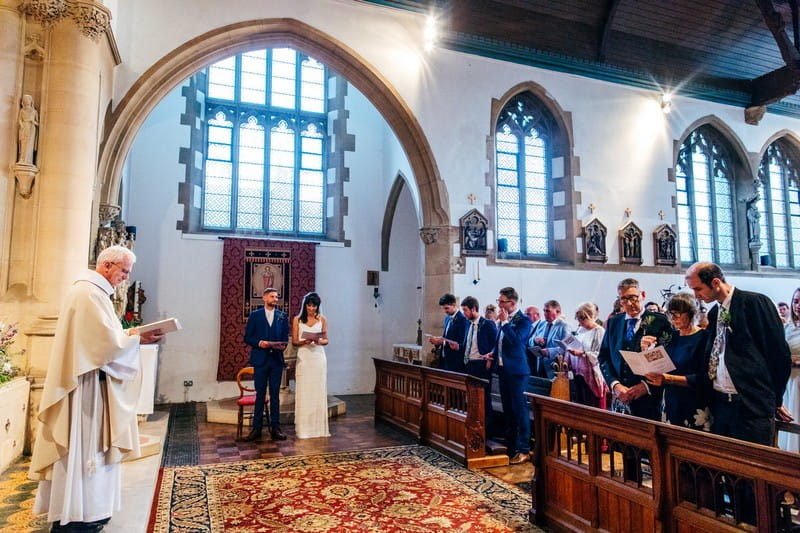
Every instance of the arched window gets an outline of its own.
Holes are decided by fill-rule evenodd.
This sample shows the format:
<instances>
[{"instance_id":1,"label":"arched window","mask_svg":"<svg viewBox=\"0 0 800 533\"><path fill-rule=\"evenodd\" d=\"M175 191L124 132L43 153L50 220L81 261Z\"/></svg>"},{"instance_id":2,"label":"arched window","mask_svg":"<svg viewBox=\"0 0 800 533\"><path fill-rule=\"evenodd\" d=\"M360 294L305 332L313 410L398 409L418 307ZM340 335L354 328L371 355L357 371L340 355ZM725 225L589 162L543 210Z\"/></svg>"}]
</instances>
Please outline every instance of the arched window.
<instances>
[{"instance_id":1,"label":"arched window","mask_svg":"<svg viewBox=\"0 0 800 533\"><path fill-rule=\"evenodd\" d=\"M800 268L800 207L798 171L798 163L790 146L780 140L773 143L767 148L759 168L759 177L761 182L758 208L760 215L760 238L761 246L759 254L770 258L769 264L779 268Z\"/></svg>"},{"instance_id":2,"label":"arched window","mask_svg":"<svg viewBox=\"0 0 800 533\"><path fill-rule=\"evenodd\" d=\"M320 236L325 234L325 179L326 116L325 65L288 47L252 51L227 58L209 66L206 72L207 85L205 94L206 138L200 227L204 231L260 233L294 236Z\"/></svg>"},{"instance_id":3,"label":"arched window","mask_svg":"<svg viewBox=\"0 0 800 533\"><path fill-rule=\"evenodd\" d=\"M498 250L504 257L519 258L551 257L553 253L552 205L550 199L552 195L551 168L553 135L556 131L555 123L549 111L531 93L525 92L513 97L499 114L495 132L496 184L496 231L499 245ZM504 254L502 243L506 244Z\"/></svg>"},{"instance_id":4,"label":"arched window","mask_svg":"<svg viewBox=\"0 0 800 533\"><path fill-rule=\"evenodd\" d=\"M734 216L734 179L729 153L717 132L709 126L701 126L689 135L680 150L676 166L676 183L680 253L682 262L710 261L726 265L736 264Z\"/></svg>"}]
</instances>

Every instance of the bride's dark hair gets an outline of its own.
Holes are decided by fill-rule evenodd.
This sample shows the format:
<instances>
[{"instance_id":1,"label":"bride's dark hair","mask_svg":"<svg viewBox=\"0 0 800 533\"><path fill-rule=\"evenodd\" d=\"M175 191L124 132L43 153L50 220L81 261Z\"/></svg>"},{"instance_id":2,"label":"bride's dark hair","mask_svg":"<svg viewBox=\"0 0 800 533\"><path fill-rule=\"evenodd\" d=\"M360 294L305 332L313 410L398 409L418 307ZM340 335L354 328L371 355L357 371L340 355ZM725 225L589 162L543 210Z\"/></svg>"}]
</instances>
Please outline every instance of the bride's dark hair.
<instances>
[{"instance_id":1,"label":"bride's dark hair","mask_svg":"<svg viewBox=\"0 0 800 533\"><path fill-rule=\"evenodd\" d=\"M307 307L306 309L307 304L317 305L317 315L320 315L320 310L321 300L318 294L314 292L308 292L304 297L302 302L299 316L302 323L307 323L308 318Z\"/></svg>"}]
</instances>

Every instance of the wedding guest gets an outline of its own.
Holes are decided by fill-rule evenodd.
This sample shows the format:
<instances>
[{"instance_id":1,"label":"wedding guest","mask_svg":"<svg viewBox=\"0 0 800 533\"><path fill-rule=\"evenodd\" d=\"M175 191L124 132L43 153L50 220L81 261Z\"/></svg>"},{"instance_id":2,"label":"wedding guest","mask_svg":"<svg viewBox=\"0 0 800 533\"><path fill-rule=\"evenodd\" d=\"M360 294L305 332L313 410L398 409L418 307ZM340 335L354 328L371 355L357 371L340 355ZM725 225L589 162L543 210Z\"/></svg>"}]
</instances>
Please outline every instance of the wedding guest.
<instances>
[{"instance_id":1,"label":"wedding guest","mask_svg":"<svg viewBox=\"0 0 800 533\"><path fill-rule=\"evenodd\" d=\"M777 305L778 312L780 317L783 324L787 324L789 321L790 312L789 305L785 302L779 302Z\"/></svg>"},{"instance_id":2,"label":"wedding guest","mask_svg":"<svg viewBox=\"0 0 800 533\"><path fill-rule=\"evenodd\" d=\"M439 304L445 315L442 337L429 337L429 342L436 346L441 346L442 368L445 370L464 373L465 369L463 340L465 336L467 327L467 320L458 308L456 298L453 294L447 293L439 298Z\"/></svg>"},{"instance_id":3,"label":"wedding guest","mask_svg":"<svg viewBox=\"0 0 800 533\"><path fill-rule=\"evenodd\" d=\"M579 325L576 337L584 347L580 348L569 348L568 362L570 370L574 373L573 385L574 399L577 403L606 409L606 396L608 389L599 366L597 357L605 331L603 327L596 323L595 305L589 302L584 302L576 309L575 318Z\"/></svg>"},{"instance_id":4,"label":"wedding guest","mask_svg":"<svg viewBox=\"0 0 800 533\"><path fill-rule=\"evenodd\" d=\"M527 351L532 375L552 379L556 376L552 365L559 356L564 356L564 350L558 341L563 340L569 333L568 325L561 315L561 307L559 302L555 300L548 300L544 305L544 320L539 321L535 329L532 328Z\"/></svg>"},{"instance_id":5,"label":"wedding guest","mask_svg":"<svg viewBox=\"0 0 800 533\"><path fill-rule=\"evenodd\" d=\"M491 370L497 334L497 328L493 321L480 316L479 303L475 297L468 296L461 301L461 311L469 323L464 341L465 348L464 355L464 361L467 374L483 379L488 381L484 388L485 426L488 430L491 426L492 411L491 396Z\"/></svg>"},{"instance_id":6,"label":"wedding guest","mask_svg":"<svg viewBox=\"0 0 800 533\"><path fill-rule=\"evenodd\" d=\"M330 436L328 425L327 381L327 362L325 348L328 342L326 317L320 313L321 299L317 293L311 292L304 296L299 315L293 317L292 330L292 344L298 347L295 377L296 384L295 399L295 429L297 438L302 439Z\"/></svg>"},{"instance_id":7,"label":"wedding guest","mask_svg":"<svg viewBox=\"0 0 800 533\"><path fill-rule=\"evenodd\" d=\"M791 352L792 366L790 377L787 383L783 399L783 404L789 412L796 416L800 413L800 288L797 288L792 295L790 311L785 328L785 336ZM800 454L800 435L791 433L781 432L778 437L779 448Z\"/></svg>"},{"instance_id":8,"label":"wedding guest","mask_svg":"<svg viewBox=\"0 0 800 533\"><path fill-rule=\"evenodd\" d=\"M497 326L497 307L493 304L488 304L485 308L484 313L484 317L488 320L493 321Z\"/></svg>"},{"instance_id":9,"label":"wedding guest","mask_svg":"<svg viewBox=\"0 0 800 533\"><path fill-rule=\"evenodd\" d=\"M652 301L648 301L645 305L645 310L650 312L657 313L663 312L661 308L656 302Z\"/></svg>"},{"instance_id":10,"label":"wedding guest","mask_svg":"<svg viewBox=\"0 0 800 533\"><path fill-rule=\"evenodd\" d=\"M667 313L677 333L664 347L677 369L666 373L649 373L645 375L649 384L664 388L664 405L661 420L672 424L710 431L710 413L707 399L697 386L697 381L705 368L704 354L707 332L696 325L698 310L696 301L689 293L677 293L671 297L667 305ZM641 347L643 351L651 347L658 339L648 335L641 338Z\"/></svg>"}]
</instances>

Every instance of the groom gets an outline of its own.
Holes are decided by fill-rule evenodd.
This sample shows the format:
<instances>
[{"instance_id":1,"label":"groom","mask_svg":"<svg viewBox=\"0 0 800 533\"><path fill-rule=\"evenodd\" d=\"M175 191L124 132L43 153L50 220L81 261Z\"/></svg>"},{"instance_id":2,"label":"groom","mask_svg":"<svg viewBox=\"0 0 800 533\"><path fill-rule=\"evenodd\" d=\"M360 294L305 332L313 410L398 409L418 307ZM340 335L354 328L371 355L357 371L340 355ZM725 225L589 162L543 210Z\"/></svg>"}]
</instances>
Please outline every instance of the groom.
<instances>
[{"instance_id":1,"label":"groom","mask_svg":"<svg viewBox=\"0 0 800 533\"><path fill-rule=\"evenodd\" d=\"M254 381L256 392L252 430L242 441L252 441L260 439L262 435L263 414L267 388L269 384L271 433L272 440L286 440L286 435L280 430L280 417L279 390L285 364L283 352L288 344L288 321L286 313L277 309L278 295L276 288L265 288L263 294L264 307L253 311L248 318L244 340L251 348L249 364L254 367Z\"/></svg>"}]
</instances>

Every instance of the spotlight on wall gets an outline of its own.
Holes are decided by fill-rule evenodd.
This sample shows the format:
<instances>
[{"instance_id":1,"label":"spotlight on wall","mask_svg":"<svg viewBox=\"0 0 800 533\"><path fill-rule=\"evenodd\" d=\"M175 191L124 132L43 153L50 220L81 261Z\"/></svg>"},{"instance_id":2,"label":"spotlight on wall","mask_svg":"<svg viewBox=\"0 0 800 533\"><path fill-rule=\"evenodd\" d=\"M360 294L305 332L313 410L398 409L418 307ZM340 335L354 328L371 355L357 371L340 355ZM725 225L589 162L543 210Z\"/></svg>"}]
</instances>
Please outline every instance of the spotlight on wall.
<instances>
[{"instance_id":1,"label":"spotlight on wall","mask_svg":"<svg viewBox=\"0 0 800 533\"><path fill-rule=\"evenodd\" d=\"M662 93L661 98L661 109L664 114L670 114L672 107L672 95L669 93Z\"/></svg>"},{"instance_id":2,"label":"spotlight on wall","mask_svg":"<svg viewBox=\"0 0 800 533\"><path fill-rule=\"evenodd\" d=\"M438 22L435 16L431 14L427 16L424 33L424 48L426 52L431 52L437 43L438 37Z\"/></svg>"}]
</instances>

